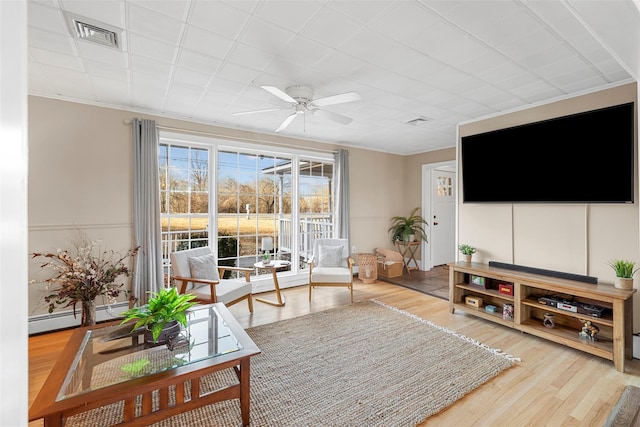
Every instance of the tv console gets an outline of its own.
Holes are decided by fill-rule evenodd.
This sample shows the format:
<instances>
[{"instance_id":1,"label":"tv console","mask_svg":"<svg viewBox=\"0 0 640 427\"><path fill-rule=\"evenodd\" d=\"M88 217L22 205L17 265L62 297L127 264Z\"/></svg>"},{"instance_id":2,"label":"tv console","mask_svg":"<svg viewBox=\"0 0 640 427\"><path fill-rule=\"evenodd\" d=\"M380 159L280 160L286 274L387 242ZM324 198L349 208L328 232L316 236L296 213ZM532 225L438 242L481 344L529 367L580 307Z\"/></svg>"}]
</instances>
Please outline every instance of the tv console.
<instances>
[{"instance_id":1,"label":"tv console","mask_svg":"<svg viewBox=\"0 0 640 427\"><path fill-rule=\"evenodd\" d=\"M626 359L632 359L632 326L633 312L632 297L636 290L617 289L613 285L595 284L498 267L481 263L456 262L449 264L449 307L452 314L457 309L478 317L613 361L617 371L624 372ZM587 319L599 329L595 341L578 336ZM553 316L555 325L551 327L544 326L545 314ZM562 302L554 306L554 298ZM466 303L465 299L474 303Z\"/></svg>"}]
</instances>

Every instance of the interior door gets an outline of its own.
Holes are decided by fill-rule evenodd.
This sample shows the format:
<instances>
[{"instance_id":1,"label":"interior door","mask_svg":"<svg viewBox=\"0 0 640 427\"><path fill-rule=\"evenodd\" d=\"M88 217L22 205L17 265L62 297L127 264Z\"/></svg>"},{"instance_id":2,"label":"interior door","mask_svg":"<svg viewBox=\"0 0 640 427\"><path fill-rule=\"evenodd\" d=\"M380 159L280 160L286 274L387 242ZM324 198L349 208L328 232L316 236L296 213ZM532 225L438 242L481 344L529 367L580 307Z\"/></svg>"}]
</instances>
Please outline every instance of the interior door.
<instances>
[{"instance_id":1,"label":"interior door","mask_svg":"<svg viewBox=\"0 0 640 427\"><path fill-rule=\"evenodd\" d=\"M451 171L434 169L431 173L431 180L432 186L431 190L432 216L430 220L432 224L431 248L432 250L432 265L436 266L455 261L456 250L455 245L455 204L456 200L455 193L455 181L456 177L455 172Z\"/></svg>"}]
</instances>

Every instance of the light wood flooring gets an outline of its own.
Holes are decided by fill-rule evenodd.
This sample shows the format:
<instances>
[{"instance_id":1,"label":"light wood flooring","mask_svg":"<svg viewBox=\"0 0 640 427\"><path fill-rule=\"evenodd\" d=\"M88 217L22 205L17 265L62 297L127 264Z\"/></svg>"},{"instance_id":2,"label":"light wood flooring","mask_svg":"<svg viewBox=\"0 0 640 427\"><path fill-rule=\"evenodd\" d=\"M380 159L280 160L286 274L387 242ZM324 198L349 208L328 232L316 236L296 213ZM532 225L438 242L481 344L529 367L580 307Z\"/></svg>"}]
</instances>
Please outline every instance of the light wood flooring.
<instances>
[{"instance_id":1,"label":"light wood flooring","mask_svg":"<svg viewBox=\"0 0 640 427\"><path fill-rule=\"evenodd\" d=\"M407 311L522 359L519 363L461 399L444 411L426 420L421 426L602 426L627 384L640 386L640 360L627 361L626 373L617 372L611 361L593 356L458 312L451 314L448 310L448 301L384 282L363 284L356 280L354 288L355 301L375 299ZM251 316L244 301L229 308L243 327L250 327L324 310L349 303L348 291L343 288L315 288L312 302L308 302L308 287L284 289L286 305L280 308L254 301L254 312ZM71 332L62 331L29 337L29 402L33 401ZM42 420L31 422L30 427L43 426ZM398 363L402 361L402 353L398 352ZM273 297L272 292L260 296Z\"/></svg>"}]
</instances>

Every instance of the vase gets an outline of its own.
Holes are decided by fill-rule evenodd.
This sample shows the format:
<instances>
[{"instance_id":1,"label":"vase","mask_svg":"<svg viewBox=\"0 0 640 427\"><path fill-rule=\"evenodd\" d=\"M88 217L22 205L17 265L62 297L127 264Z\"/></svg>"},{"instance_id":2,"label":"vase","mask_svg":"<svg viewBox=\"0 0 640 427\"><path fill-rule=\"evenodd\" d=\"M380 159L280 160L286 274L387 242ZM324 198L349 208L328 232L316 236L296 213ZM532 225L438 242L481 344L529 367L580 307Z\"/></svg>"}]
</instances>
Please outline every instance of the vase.
<instances>
[{"instance_id":1,"label":"vase","mask_svg":"<svg viewBox=\"0 0 640 427\"><path fill-rule=\"evenodd\" d=\"M181 329L181 324L176 320L174 320L165 324L159 336L158 337L157 341L154 341L151 329L150 329L148 325L148 329L149 330L145 331L144 337L145 343L152 345L160 345L165 343L172 337L180 333Z\"/></svg>"},{"instance_id":2,"label":"vase","mask_svg":"<svg viewBox=\"0 0 640 427\"><path fill-rule=\"evenodd\" d=\"M555 326L555 322L554 318L555 318L554 314L549 313L545 313L544 315L543 324L545 327L550 328L554 328Z\"/></svg>"},{"instance_id":3,"label":"vase","mask_svg":"<svg viewBox=\"0 0 640 427\"><path fill-rule=\"evenodd\" d=\"M616 277L615 279L614 286L617 288L622 289L629 290L633 289L633 278L628 278Z\"/></svg>"},{"instance_id":4,"label":"vase","mask_svg":"<svg viewBox=\"0 0 640 427\"><path fill-rule=\"evenodd\" d=\"M96 309L94 300L84 301L83 299L82 304L81 325L79 325L83 327L88 326L94 326L96 323Z\"/></svg>"}]
</instances>

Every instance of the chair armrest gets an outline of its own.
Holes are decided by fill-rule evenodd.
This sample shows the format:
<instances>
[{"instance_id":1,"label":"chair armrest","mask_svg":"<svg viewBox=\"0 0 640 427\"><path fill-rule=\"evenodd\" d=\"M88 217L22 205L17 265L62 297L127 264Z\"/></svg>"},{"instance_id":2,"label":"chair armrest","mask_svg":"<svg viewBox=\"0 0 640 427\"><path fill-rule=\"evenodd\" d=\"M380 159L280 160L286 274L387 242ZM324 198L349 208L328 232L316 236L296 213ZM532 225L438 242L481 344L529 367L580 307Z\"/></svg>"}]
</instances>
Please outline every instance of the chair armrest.
<instances>
[{"instance_id":1,"label":"chair armrest","mask_svg":"<svg viewBox=\"0 0 640 427\"><path fill-rule=\"evenodd\" d=\"M189 278L191 277L173 276L174 279L181 282L181 285L179 291L180 294L184 294L187 290L187 286L188 282L204 284L208 284L210 286L212 295L215 295L215 286L220 282L218 281L205 279Z\"/></svg>"},{"instance_id":2,"label":"chair armrest","mask_svg":"<svg viewBox=\"0 0 640 427\"><path fill-rule=\"evenodd\" d=\"M229 266L218 266L218 268L219 274L221 278L224 276L224 272L228 270L229 271L245 272L245 282L250 282L250 273L254 271L254 269L250 268L237 267Z\"/></svg>"},{"instance_id":3,"label":"chair armrest","mask_svg":"<svg viewBox=\"0 0 640 427\"><path fill-rule=\"evenodd\" d=\"M201 279L187 277L175 276L174 277L175 280L185 281L195 283L197 283L215 285L219 283L220 282L215 280Z\"/></svg>"}]
</instances>

